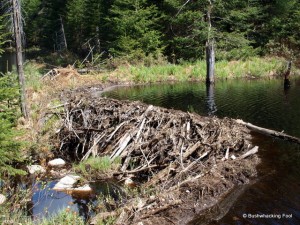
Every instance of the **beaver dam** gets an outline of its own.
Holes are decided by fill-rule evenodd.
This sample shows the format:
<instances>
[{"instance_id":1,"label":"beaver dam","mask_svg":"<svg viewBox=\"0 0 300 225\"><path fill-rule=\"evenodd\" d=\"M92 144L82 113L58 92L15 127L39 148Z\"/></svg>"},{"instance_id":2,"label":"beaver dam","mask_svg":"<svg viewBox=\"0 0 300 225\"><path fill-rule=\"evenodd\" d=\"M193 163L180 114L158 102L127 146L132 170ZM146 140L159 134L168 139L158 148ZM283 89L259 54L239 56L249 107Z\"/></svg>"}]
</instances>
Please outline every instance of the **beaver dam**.
<instances>
[{"instance_id":1,"label":"beaver dam","mask_svg":"<svg viewBox=\"0 0 300 225\"><path fill-rule=\"evenodd\" d=\"M68 94L67 98L64 94L64 113L60 113L63 124L56 137L60 143L60 147L57 153L66 157L84 160L90 157L109 156L111 161L118 159L121 163L117 170L104 174L102 178L113 178L121 182L130 178L137 187L139 194L128 197L115 205L98 214L90 223L96 223L97 219L104 219L114 215L116 219L115 224L186 224L203 210L215 204L230 190L235 186L247 184L251 178L256 176L256 167L260 161L255 153L258 148L252 145L250 132L245 126L229 118L219 119L215 117L203 117L196 114L147 105L140 102L121 101L107 98L94 98L90 95L75 93Z\"/></svg>"}]
</instances>

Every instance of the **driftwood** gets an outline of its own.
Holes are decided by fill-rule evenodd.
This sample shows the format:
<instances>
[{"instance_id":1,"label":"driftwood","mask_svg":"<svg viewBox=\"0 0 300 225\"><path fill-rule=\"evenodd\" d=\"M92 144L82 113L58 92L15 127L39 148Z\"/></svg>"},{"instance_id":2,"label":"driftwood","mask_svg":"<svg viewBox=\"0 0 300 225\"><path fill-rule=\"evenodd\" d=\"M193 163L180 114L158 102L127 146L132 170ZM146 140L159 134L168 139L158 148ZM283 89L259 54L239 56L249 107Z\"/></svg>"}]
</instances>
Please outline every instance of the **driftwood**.
<instances>
[{"instance_id":1,"label":"driftwood","mask_svg":"<svg viewBox=\"0 0 300 225\"><path fill-rule=\"evenodd\" d=\"M292 142L299 144L300 144L300 138L295 137L284 133L282 132L275 131L270 129L268 129L254 125L250 123L245 122L242 120L239 119L235 121L238 123L244 125L251 130L252 130L259 133L270 136L283 139L284 140Z\"/></svg>"}]
</instances>

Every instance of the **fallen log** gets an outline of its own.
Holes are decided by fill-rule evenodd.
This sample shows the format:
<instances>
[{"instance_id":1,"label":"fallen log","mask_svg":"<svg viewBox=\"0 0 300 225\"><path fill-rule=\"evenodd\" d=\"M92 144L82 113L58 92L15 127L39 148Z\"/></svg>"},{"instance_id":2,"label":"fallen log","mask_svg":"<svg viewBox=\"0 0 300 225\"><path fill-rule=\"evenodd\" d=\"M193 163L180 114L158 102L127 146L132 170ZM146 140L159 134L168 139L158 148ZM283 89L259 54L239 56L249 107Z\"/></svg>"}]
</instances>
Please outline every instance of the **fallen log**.
<instances>
[{"instance_id":1,"label":"fallen log","mask_svg":"<svg viewBox=\"0 0 300 225\"><path fill-rule=\"evenodd\" d=\"M293 142L299 144L300 144L300 138L295 137L284 133L261 127L254 125L250 123L244 122L243 120L237 119L236 122L240 124L244 125L249 129L256 132L266 135L282 139L288 141Z\"/></svg>"}]
</instances>

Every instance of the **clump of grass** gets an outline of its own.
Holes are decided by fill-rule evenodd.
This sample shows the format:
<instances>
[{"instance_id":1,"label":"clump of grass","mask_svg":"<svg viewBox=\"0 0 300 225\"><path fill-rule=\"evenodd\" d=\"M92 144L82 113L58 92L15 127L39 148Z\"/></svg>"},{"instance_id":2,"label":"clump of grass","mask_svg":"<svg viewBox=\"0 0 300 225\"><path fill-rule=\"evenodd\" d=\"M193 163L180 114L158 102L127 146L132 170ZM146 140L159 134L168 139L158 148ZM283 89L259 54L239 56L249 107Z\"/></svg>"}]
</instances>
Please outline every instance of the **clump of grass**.
<instances>
[{"instance_id":1,"label":"clump of grass","mask_svg":"<svg viewBox=\"0 0 300 225\"><path fill-rule=\"evenodd\" d=\"M43 127L42 134L44 134L44 135L49 132L54 132L55 128L57 128L59 126L60 122L60 118L55 114L51 114L50 117L51 118L48 118Z\"/></svg>"},{"instance_id":2,"label":"clump of grass","mask_svg":"<svg viewBox=\"0 0 300 225\"><path fill-rule=\"evenodd\" d=\"M245 60L235 61L227 61L223 60L216 63L216 74L217 78L225 79L226 78L238 78L250 76L258 78L259 77L265 77L274 75L278 75L282 73L284 69L286 64L284 60L280 58L266 58L252 57Z\"/></svg>"},{"instance_id":3,"label":"clump of grass","mask_svg":"<svg viewBox=\"0 0 300 225\"><path fill-rule=\"evenodd\" d=\"M82 217L79 216L78 213L72 212L67 210L67 209L61 211L57 214L49 218L43 220L39 222L39 224L44 225L55 225L59 224L70 225L84 225L85 223Z\"/></svg>"},{"instance_id":4,"label":"clump of grass","mask_svg":"<svg viewBox=\"0 0 300 225\"><path fill-rule=\"evenodd\" d=\"M30 62L30 61L26 63L24 67L24 72L26 79L26 86L36 92L42 89L42 84L41 79L43 72L43 66L34 62Z\"/></svg>"},{"instance_id":5,"label":"clump of grass","mask_svg":"<svg viewBox=\"0 0 300 225\"><path fill-rule=\"evenodd\" d=\"M120 158L117 158L113 160L110 159L109 156L104 156L102 157L91 157L84 161L83 161L76 165L74 165L76 172L80 173L84 176L89 176L87 177L95 176L112 171L116 169L120 166L121 160Z\"/></svg>"},{"instance_id":6,"label":"clump of grass","mask_svg":"<svg viewBox=\"0 0 300 225\"><path fill-rule=\"evenodd\" d=\"M73 212L66 210L62 210L56 214L48 218L46 218L36 221L32 221L31 217L27 216L25 210L18 210L11 214L3 214L0 216L0 220L1 224L16 224L37 225L35 224L44 225L56 225L60 224L69 225L84 225L85 223L82 217L79 216L78 213Z\"/></svg>"}]
</instances>

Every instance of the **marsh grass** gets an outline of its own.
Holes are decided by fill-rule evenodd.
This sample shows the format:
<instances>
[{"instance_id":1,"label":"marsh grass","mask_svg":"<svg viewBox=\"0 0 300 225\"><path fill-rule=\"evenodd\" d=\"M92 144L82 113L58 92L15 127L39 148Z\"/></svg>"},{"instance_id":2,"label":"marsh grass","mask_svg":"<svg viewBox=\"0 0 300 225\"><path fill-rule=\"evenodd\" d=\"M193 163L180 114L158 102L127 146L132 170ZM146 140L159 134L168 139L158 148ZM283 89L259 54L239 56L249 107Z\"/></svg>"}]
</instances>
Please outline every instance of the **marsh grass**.
<instances>
[{"instance_id":1,"label":"marsh grass","mask_svg":"<svg viewBox=\"0 0 300 225\"><path fill-rule=\"evenodd\" d=\"M133 65L121 66L116 70L120 77L127 77L136 83L145 83L169 81L176 80L176 81L199 80L205 80L206 76L206 62L202 60L194 63L170 64L154 65L150 66L138 65ZM243 60L237 61L228 61L222 60L216 62L215 72L217 79L237 78L248 77L267 77L281 74L284 71L286 64L285 60L281 58L265 58L254 57Z\"/></svg>"}]
</instances>

